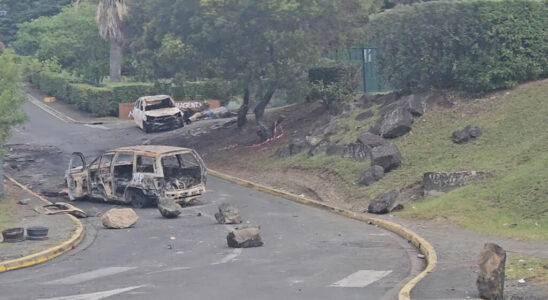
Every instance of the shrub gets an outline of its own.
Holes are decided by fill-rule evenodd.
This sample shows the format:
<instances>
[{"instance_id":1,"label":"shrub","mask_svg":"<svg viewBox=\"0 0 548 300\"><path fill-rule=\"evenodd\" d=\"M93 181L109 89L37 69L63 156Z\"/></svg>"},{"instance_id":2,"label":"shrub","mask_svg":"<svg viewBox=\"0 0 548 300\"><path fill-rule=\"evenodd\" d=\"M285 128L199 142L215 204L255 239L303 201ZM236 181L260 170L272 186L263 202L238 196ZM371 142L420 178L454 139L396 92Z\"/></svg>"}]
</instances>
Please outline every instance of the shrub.
<instances>
[{"instance_id":1,"label":"shrub","mask_svg":"<svg viewBox=\"0 0 548 300\"><path fill-rule=\"evenodd\" d=\"M441 89L451 88L475 94L479 94L502 88L510 88L518 82L546 77L548 72L548 6L539 1L523 0L495 1L471 0L473 1L430 2L398 7L373 17L369 25L369 41L378 47L377 55L379 71L394 88L407 93L427 90L432 88Z\"/></svg>"}]
</instances>

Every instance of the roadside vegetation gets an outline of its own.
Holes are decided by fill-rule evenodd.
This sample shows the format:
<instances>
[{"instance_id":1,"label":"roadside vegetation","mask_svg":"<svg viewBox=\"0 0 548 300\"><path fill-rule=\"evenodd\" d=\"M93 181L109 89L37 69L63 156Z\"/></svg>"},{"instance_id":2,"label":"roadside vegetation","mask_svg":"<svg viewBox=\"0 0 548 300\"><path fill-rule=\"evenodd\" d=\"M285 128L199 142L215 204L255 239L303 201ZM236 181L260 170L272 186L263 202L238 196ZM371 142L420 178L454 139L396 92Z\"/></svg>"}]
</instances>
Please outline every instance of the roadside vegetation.
<instances>
[{"instance_id":1,"label":"roadside vegetation","mask_svg":"<svg viewBox=\"0 0 548 300\"><path fill-rule=\"evenodd\" d=\"M534 282L538 283L542 286L548 286L548 260L520 254L511 253L507 255L505 274L506 279L516 281L523 279L527 282Z\"/></svg>"}]
</instances>

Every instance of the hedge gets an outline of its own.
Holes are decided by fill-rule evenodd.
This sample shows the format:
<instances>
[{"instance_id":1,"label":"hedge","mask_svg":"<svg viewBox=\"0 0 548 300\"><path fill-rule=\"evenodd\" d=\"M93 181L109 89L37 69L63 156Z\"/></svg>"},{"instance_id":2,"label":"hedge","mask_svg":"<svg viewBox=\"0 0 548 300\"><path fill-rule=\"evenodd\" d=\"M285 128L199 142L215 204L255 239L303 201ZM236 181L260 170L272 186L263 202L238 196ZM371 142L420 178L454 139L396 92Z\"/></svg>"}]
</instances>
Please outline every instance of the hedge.
<instances>
[{"instance_id":1,"label":"hedge","mask_svg":"<svg viewBox=\"0 0 548 300\"><path fill-rule=\"evenodd\" d=\"M407 93L433 89L454 89L474 94L482 94L493 90L512 87L518 82L548 77L548 6L540 1L520 0L496 1L472 0L470 1L437 1L397 6L396 8L372 17L368 26L369 42L377 46L376 56L379 73L396 89Z\"/></svg>"},{"instance_id":2,"label":"hedge","mask_svg":"<svg viewBox=\"0 0 548 300\"><path fill-rule=\"evenodd\" d=\"M79 79L63 73L41 72L32 75L30 79L40 90L48 94L56 97L68 103L73 104L80 110L92 113L98 116L118 115L118 104L122 102L131 102L144 95L155 94L157 91L151 83L110 83L102 87L98 87L84 83Z\"/></svg>"}]
</instances>

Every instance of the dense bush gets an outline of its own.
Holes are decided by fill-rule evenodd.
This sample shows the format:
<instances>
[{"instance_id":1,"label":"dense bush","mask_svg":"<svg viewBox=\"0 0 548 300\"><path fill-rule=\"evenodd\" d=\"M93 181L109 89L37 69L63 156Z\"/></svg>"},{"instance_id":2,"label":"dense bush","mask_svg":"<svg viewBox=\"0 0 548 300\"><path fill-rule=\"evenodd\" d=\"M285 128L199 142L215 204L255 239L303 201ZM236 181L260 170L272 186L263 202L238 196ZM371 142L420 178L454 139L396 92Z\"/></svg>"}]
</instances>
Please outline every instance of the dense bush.
<instances>
[{"instance_id":1,"label":"dense bush","mask_svg":"<svg viewBox=\"0 0 548 300\"><path fill-rule=\"evenodd\" d=\"M413 92L436 88L452 88L475 94L480 94L496 89L513 87L517 82L542 78L548 76L548 6L538 1L523 0L493 1L474 0L472 1L430 2L398 7L372 18L368 29L370 42L376 45L379 71L393 87L404 92Z\"/></svg>"}]
</instances>

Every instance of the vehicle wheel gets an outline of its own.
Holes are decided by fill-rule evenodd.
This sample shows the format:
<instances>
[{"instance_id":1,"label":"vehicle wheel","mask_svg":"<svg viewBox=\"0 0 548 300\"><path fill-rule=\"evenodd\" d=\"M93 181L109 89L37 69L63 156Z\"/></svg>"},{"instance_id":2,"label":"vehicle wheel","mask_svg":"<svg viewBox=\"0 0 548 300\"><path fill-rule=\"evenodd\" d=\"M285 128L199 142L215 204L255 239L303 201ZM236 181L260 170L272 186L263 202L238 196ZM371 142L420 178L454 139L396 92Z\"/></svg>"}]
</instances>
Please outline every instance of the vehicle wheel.
<instances>
[{"instance_id":1,"label":"vehicle wheel","mask_svg":"<svg viewBox=\"0 0 548 300\"><path fill-rule=\"evenodd\" d=\"M185 118L182 117L178 118L178 127L180 128L184 127L185 123L184 119Z\"/></svg>"},{"instance_id":2,"label":"vehicle wheel","mask_svg":"<svg viewBox=\"0 0 548 300\"><path fill-rule=\"evenodd\" d=\"M150 202L143 193L142 191L138 190L131 190L130 195L129 195L131 199L131 205L135 208L142 208L147 207L150 203L148 202Z\"/></svg>"},{"instance_id":3,"label":"vehicle wheel","mask_svg":"<svg viewBox=\"0 0 548 300\"><path fill-rule=\"evenodd\" d=\"M151 132L151 127L147 122L143 121L143 129L145 133L147 133Z\"/></svg>"}]
</instances>

